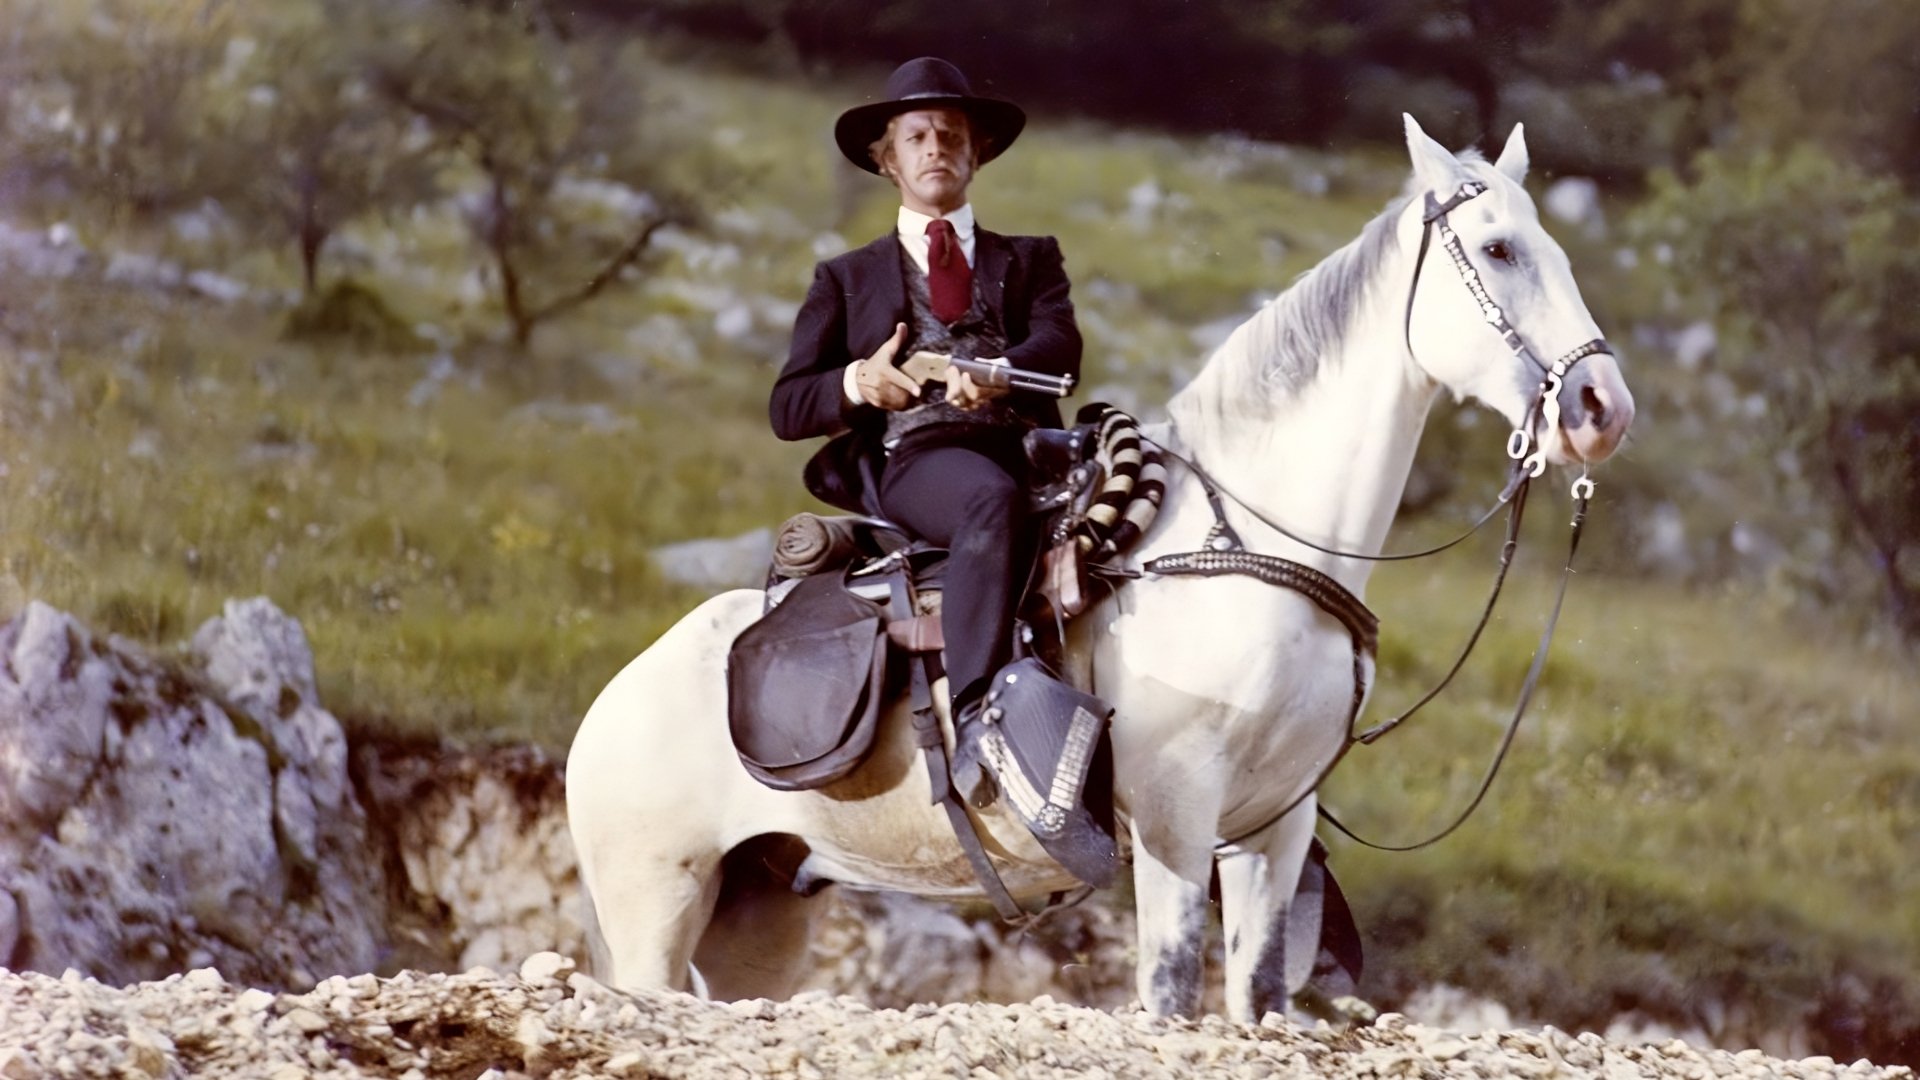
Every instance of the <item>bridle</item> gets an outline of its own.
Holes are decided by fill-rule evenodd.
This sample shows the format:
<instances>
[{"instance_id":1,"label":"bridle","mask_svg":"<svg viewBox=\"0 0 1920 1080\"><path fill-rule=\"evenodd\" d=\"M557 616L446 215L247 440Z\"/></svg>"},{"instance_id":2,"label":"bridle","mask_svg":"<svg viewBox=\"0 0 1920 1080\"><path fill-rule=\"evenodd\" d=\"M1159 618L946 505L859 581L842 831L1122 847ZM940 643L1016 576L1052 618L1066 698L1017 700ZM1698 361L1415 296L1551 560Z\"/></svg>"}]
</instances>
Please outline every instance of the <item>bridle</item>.
<instances>
[{"instance_id":1,"label":"bridle","mask_svg":"<svg viewBox=\"0 0 1920 1080\"><path fill-rule=\"evenodd\" d=\"M1422 267L1436 232L1486 322L1499 333L1511 352L1544 376L1521 422L1508 436L1509 478L1494 504L1462 534L1438 546L1415 552L1378 555L1340 551L1307 539L1271 519L1218 483L1199 463L1162 446L1163 454L1184 464L1201 484L1215 519L1200 551L1158 556L1134 571L1089 567L1116 576L1244 576L1300 592L1347 628L1353 644L1354 689L1348 722L1349 737L1301 799L1316 790L1355 743L1371 744L1435 699L1460 671L1491 618L1516 550L1530 480L1545 472L1545 438L1560 426L1559 396L1568 372L1586 356L1613 353L1603 338L1590 340L1546 365L1537 358L1485 286L1446 215L1489 189L1481 181L1467 180L1443 202L1431 190L1425 195L1422 236L1409 287L1403 327L1408 351L1412 355L1411 318ZM1324 554L1377 562L1410 560L1444 552L1472 536L1505 506L1509 509L1507 529L1491 594L1462 651L1444 678L1407 710L1357 735L1352 733L1367 692L1363 659L1376 653L1379 620L1364 604L1329 575L1291 560L1247 550L1225 517L1223 496L1259 522L1295 542ZM1388 851L1410 851L1436 843L1458 829L1484 800L1511 745L1542 672L1567 589L1594 486L1584 469L1570 489L1574 504L1570 544L1554 603L1505 733L1473 799L1448 826L1424 840L1406 845L1381 845L1358 836L1322 805L1318 811L1338 830L1362 845ZM1295 808L1298 798L1260 824L1219 845L1227 848L1265 830ZM1536 421L1542 425L1542 436L1533 435Z\"/></svg>"},{"instance_id":2,"label":"bridle","mask_svg":"<svg viewBox=\"0 0 1920 1080\"><path fill-rule=\"evenodd\" d=\"M1543 380L1523 422L1510 433L1507 451L1511 459L1525 461L1528 477L1538 477L1545 471L1546 459L1543 437L1535 448L1530 423L1538 413L1544 433L1558 429L1560 416L1559 396L1571 367L1589 355L1614 353L1603 338L1592 339L1572 349L1549 364L1541 363L1489 292L1447 219L1448 213L1489 190L1485 183L1469 179L1443 203L1431 190L1425 194L1422 235L1409 286L1402 331L1409 354L1413 354L1411 323L1416 292L1432 237L1437 232L1460 277L1489 325L1499 334L1514 356L1543 373ZM1575 484L1576 494L1583 484L1590 497L1593 483L1584 474Z\"/></svg>"}]
</instances>

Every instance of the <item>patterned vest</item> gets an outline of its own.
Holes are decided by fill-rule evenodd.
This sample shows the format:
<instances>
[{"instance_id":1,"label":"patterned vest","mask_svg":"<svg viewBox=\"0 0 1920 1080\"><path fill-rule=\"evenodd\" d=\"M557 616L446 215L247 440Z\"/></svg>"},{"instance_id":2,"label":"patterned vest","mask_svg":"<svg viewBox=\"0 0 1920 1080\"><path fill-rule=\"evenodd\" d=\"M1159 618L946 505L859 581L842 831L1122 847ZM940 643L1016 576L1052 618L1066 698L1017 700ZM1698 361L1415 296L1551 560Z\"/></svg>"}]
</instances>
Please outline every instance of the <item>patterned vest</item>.
<instances>
[{"instance_id":1,"label":"patterned vest","mask_svg":"<svg viewBox=\"0 0 1920 1080\"><path fill-rule=\"evenodd\" d=\"M1000 312L983 309L977 273L970 308L951 328L933 315L927 276L901 246L899 253L912 315L906 339L898 355L903 358L921 350L969 359L1003 356L1008 348ZM945 384L930 380L923 389L920 404L908 409L888 413L884 445L891 450L907 433L941 424L1023 429L1031 425L1005 404L1005 399L990 401L975 409L962 409L945 401Z\"/></svg>"}]
</instances>

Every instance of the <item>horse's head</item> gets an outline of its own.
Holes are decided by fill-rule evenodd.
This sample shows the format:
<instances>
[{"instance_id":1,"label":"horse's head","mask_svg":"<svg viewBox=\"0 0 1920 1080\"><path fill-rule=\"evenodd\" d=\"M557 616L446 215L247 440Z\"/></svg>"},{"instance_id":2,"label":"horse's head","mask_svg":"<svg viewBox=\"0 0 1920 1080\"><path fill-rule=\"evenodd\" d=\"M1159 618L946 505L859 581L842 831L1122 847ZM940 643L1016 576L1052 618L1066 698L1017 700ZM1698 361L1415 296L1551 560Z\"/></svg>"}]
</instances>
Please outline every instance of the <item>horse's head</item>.
<instances>
[{"instance_id":1,"label":"horse's head","mask_svg":"<svg viewBox=\"0 0 1920 1080\"><path fill-rule=\"evenodd\" d=\"M1456 158L1406 116L1406 134L1414 172L1412 201L1401 221L1402 239L1418 251L1423 230L1433 229L1407 315L1413 361L1424 374L1461 397L1475 396L1517 425L1530 424L1554 464L1603 461L1617 449L1632 420L1635 404L1612 354L1588 349L1603 339L1582 298L1565 253L1542 227L1534 204L1522 185L1529 161L1522 128L1516 125L1497 161L1490 165L1476 155ZM1558 425L1545 425L1529 416L1551 365L1572 356L1557 396ZM1470 269L1459 267L1443 241L1447 226L1455 234ZM1501 312L1518 339L1504 336L1497 317ZM1444 217L1428 222L1443 207Z\"/></svg>"}]
</instances>

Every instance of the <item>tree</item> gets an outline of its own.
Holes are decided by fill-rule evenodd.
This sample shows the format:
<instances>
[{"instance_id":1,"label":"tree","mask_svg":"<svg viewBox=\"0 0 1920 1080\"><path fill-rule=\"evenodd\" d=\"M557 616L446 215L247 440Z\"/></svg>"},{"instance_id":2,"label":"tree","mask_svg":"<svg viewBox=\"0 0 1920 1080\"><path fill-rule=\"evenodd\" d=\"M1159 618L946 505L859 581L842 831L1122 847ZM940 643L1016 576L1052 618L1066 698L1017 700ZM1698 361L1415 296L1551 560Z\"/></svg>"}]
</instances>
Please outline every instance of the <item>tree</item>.
<instances>
[{"instance_id":1,"label":"tree","mask_svg":"<svg viewBox=\"0 0 1920 1080\"><path fill-rule=\"evenodd\" d=\"M1682 282L1718 316L1729 373L1766 396L1777 442L1795 450L1845 535L1854 539L1874 566L1890 614L1909 640L1920 641L1920 311L1911 301L1920 285L1920 207L1895 180L1851 165L1806 142L1789 149L1702 153L1694 162L1691 181L1670 173L1656 176L1653 197L1640 218L1652 236L1672 244Z\"/></svg>"},{"instance_id":2,"label":"tree","mask_svg":"<svg viewBox=\"0 0 1920 1080\"><path fill-rule=\"evenodd\" d=\"M539 324L594 299L640 261L660 227L691 219L691 202L668 184L667 150L645 137L646 100L637 73L643 64L636 47L608 39L578 40L536 8L436 5L395 38L378 79L382 92L424 121L479 182L468 220L492 262L514 343L524 347ZM538 284L571 282L537 297Z\"/></svg>"},{"instance_id":3,"label":"tree","mask_svg":"<svg viewBox=\"0 0 1920 1080\"><path fill-rule=\"evenodd\" d=\"M326 243L342 223L357 216L406 208L428 200L436 191L435 167L425 141L411 135L412 115L377 92L373 82L381 49L397 25L394 9L339 0L314 0L302 6L278 8L256 28L252 49L237 82L244 84L232 130L235 156L246 164L234 177L227 204L242 219L292 239L299 247L306 295L316 294L319 258Z\"/></svg>"},{"instance_id":4,"label":"tree","mask_svg":"<svg viewBox=\"0 0 1920 1080\"><path fill-rule=\"evenodd\" d=\"M229 170L221 111L211 107L213 77L220 71L231 35L232 11L228 5L200 0L107 0L95 5L41 5L9 0L1 12L19 49L9 64L29 105L13 124L15 140L7 165L43 188L58 186L71 198L135 217L152 217L198 204Z\"/></svg>"}]
</instances>

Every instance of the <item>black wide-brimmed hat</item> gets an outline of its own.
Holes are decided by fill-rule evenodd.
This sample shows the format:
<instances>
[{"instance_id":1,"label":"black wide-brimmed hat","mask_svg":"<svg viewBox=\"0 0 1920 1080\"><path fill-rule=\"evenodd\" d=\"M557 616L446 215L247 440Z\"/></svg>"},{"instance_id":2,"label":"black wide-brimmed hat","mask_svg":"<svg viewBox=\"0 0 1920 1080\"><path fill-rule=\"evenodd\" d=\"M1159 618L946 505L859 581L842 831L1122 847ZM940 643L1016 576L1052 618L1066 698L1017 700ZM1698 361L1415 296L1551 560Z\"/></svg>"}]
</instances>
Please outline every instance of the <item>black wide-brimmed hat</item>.
<instances>
[{"instance_id":1,"label":"black wide-brimmed hat","mask_svg":"<svg viewBox=\"0 0 1920 1080\"><path fill-rule=\"evenodd\" d=\"M920 109L953 108L965 111L973 121L979 142L979 163L984 163L1003 152L1025 127L1026 113L1011 102L974 95L966 76L952 63L933 57L922 57L900 65L887 80L881 101L855 107L843 113L835 124L835 139L846 158L867 171L880 172L870 153L870 146L884 134L888 120L901 113Z\"/></svg>"}]
</instances>

